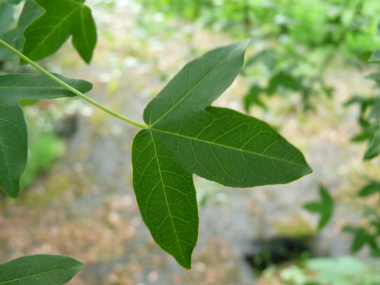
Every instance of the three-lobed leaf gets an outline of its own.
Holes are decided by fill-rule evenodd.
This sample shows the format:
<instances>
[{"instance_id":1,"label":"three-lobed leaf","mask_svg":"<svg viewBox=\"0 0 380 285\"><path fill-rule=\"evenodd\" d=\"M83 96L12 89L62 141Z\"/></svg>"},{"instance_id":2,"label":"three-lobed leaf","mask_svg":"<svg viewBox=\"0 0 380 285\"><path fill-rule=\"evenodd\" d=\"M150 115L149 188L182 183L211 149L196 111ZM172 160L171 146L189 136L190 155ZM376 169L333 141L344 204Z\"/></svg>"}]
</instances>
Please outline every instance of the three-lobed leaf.
<instances>
[{"instance_id":1,"label":"three-lobed leaf","mask_svg":"<svg viewBox=\"0 0 380 285\"><path fill-rule=\"evenodd\" d=\"M72 44L86 63L90 63L97 38L95 23L92 17L90 8L84 5L85 0L33 0L46 11L45 13L26 28L24 33L25 41L23 48L23 54L33 60L39 60L51 55L57 51L72 34Z\"/></svg>"},{"instance_id":2,"label":"three-lobed leaf","mask_svg":"<svg viewBox=\"0 0 380 285\"><path fill-rule=\"evenodd\" d=\"M367 231L367 229L354 227L350 226L344 226L343 231L350 233L354 235L354 239L351 246L351 252L356 252L361 249L361 248L367 244L369 246L373 249L377 248L376 238Z\"/></svg>"},{"instance_id":3,"label":"three-lobed leaf","mask_svg":"<svg viewBox=\"0 0 380 285\"><path fill-rule=\"evenodd\" d=\"M320 194L322 201L320 202L312 202L304 204L303 207L307 210L311 212L319 213L320 214L320 218L318 224L318 230L320 230L324 227L326 226L332 215L334 206L334 202L326 188L320 184L319 188Z\"/></svg>"},{"instance_id":4,"label":"three-lobed leaf","mask_svg":"<svg viewBox=\"0 0 380 285\"><path fill-rule=\"evenodd\" d=\"M49 99L75 96L69 91L42 74L9 74L0 76L0 188L9 196L14 198L18 196L20 189L19 182L26 165L27 157L27 146L28 140L27 127L22 110L19 104L19 100L42 99ZM55 75L68 84L82 92L87 92L92 89L92 84L82 80L69 79L62 76Z\"/></svg>"},{"instance_id":5,"label":"three-lobed leaf","mask_svg":"<svg viewBox=\"0 0 380 285\"><path fill-rule=\"evenodd\" d=\"M5 285L13 285L17 284L24 285L61 285L68 282L84 267L83 263L75 259L69 257L56 255L33 255L31 256L25 256L10 261L6 263L0 264L0 284Z\"/></svg>"},{"instance_id":6,"label":"three-lobed leaf","mask_svg":"<svg viewBox=\"0 0 380 285\"><path fill-rule=\"evenodd\" d=\"M216 49L187 64L146 107L143 118L148 127L137 134L134 140L132 151L133 175L133 184L141 214L155 241L166 251L172 255L184 268L191 268L191 254L197 242L198 230L198 213L192 174L232 187L251 187L261 185L287 183L295 180L311 172L301 153L278 134L264 122L229 109L210 107L211 103L224 92L238 75L244 60L244 54L249 41L243 41Z\"/></svg>"}]
</instances>

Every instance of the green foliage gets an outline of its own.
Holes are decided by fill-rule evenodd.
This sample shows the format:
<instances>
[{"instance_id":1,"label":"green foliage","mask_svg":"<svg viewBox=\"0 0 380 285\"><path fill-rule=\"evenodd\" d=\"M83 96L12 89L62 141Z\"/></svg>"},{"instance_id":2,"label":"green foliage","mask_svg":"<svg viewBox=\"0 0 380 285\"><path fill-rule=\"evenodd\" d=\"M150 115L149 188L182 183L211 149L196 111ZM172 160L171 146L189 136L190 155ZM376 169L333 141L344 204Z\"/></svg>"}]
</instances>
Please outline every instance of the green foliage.
<instances>
[{"instance_id":1,"label":"green foliage","mask_svg":"<svg viewBox=\"0 0 380 285\"><path fill-rule=\"evenodd\" d=\"M248 41L244 40L228 46L218 48L187 64L145 108L143 118L147 126L140 124L110 110L81 93L91 90L91 83L56 76L71 86L58 83L58 79L25 57L23 58L46 75L12 74L0 77L0 184L7 196L16 197L19 193L20 181L27 159L27 128L20 105L33 103L40 99L79 96L112 115L143 129L135 137L132 148L133 184L142 217L156 242L186 268L191 268L191 255L198 238L198 211L192 174L232 187L248 187L291 182L311 172L302 154L264 122L229 109L211 107L211 103L226 90L241 70ZM153 1L140 0L140 2L170 13L202 21L206 25L220 28L239 38L253 35L253 45L256 51L243 68L242 74L251 79L251 87L245 99L245 110L255 105L268 109L261 96L299 93L305 109L311 108L311 97L318 94L333 95L333 88L325 83L323 73L336 55L347 59L358 53L360 60L370 63L380 63L379 51L369 52L378 42L368 30L378 23L367 17L376 11L377 0L292 1L286 0L271 2L264 0L233 1L189 0L161 0ZM87 64L91 61L97 38L95 24L89 8L84 5L85 0L26 0L18 22L13 19L15 7L21 0L1 0L0 5L0 38L15 47L33 60L39 60L54 54L70 36L77 51ZM0 284L12 284L22 277L32 284L42 284L36 274L55 281L46 284L64 284L82 268L82 263L65 257L34 256L22 258L0 265ZM347 104L360 104L359 121L362 131L353 141L368 141L368 148L363 159L372 159L380 153L380 134L379 130L380 106L376 99L356 95ZM380 256L376 240L380 235L380 219L376 211L370 209L366 212L371 222L369 228L347 226L344 230L354 235L352 250L356 251L369 244L372 256ZM30 168L23 179L27 185L37 172L44 169L58 152L52 135L37 139L36 148L31 148ZM319 230L325 226L332 215L334 203L327 190L320 185L321 202L308 203L304 207L310 211L320 213ZM372 181L358 193L364 197L378 192L378 182ZM0 49L0 61L13 57L10 46ZM50 271L55 259L58 265L67 265L70 273ZM379 72L367 76L380 85ZM51 153L45 160L40 159L40 153ZM34 279L26 279L31 272Z\"/></svg>"},{"instance_id":2,"label":"green foliage","mask_svg":"<svg viewBox=\"0 0 380 285\"><path fill-rule=\"evenodd\" d=\"M138 0L144 7L154 12L165 13L165 16L185 17L218 31L222 30L237 38L252 37L253 47L256 53L249 59L242 73L250 79L253 88L258 86L261 96L279 94L283 95L298 94L304 109L312 109L313 98L319 94L325 94L330 97L334 95L333 88L326 83L323 75L327 67L333 63L335 58L343 58L351 61L355 55L367 52L364 56L365 61L370 60L376 63L376 56L368 53L374 46L378 46L380 42L373 31L375 26L378 25L376 11L378 7L378 0L336 0L332 1L288 0L271 1L261 0L233 1L188 0L184 1L168 0L158 0L153 2L146 0ZM259 97L251 90L246 94L245 109L256 106L261 107L264 100L255 100ZM283 78L282 83L270 86L271 82L275 83L279 75Z\"/></svg>"},{"instance_id":3,"label":"green foliage","mask_svg":"<svg viewBox=\"0 0 380 285\"><path fill-rule=\"evenodd\" d=\"M377 50L373 52L371 51L367 51L362 53L357 56L358 59L366 63L375 64L379 64L380 62L380 50Z\"/></svg>"},{"instance_id":4,"label":"green foliage","mask_svg":"<svg viewBox=\"0 0 380 285\"><path fill-rule=\"evenodd\" d=\"M132 158L134 173L134 188L142 216L156 242L165 250L174 256L180 264L190 269L190 259L197 240L198 228L198 215L195 191L192 178L193 173L210 180L232 187L248 187L291 182L311 172L301 153L282 138L266 124L258 120L228 109L210 107L211 103L229 86L237 75L243 63L244 54L248 41L243 41L231 45L213 50L186 65L148 105L144 111L144 120L149 128L139 132L134 140L132 152Z\"/></svg>"},{"instance_id":5,"label":"green foliage","mask_svg":"<svg viewBox=\"0 0 380 285\"><path fill-rule=\"evenodd\" d=\"M30 256L26 256L12 260L6 263L0 264L0 284L9 285L19 284L38 285L36 284L45 285L59 285L64 284L71 280L79 271L83 269L83 263L75 259L68 257L56 255L34 255Z\"/></svg>"},{"instance_id":6,"label":"green foliage","mask_svg":"<svg viewBox=\"0 0 380 285\"><path fill-rule=\"evenodd\" d=\"M377 240L380 235L380 218L379 214L375 209L371 208L367 208L362 215L369 220L369 226L365 227L344 226L343 231L350 233L354 236L354 239L351 247L351 251L355 252L359 250L364 246L367 245L370 247L371 255L374 257L380 257L379 253L380 245ZM359 194L361 196L367 196L372 194L370 190L372 188L371 184L366 187L365 186Z\"/></svg>"},{"instance_id":7,"label":"green foliage","mask_svg":"<svg viewBox=\"0 0 380 285\"><path fill-rule=\"evenodd\" d=\"M348 226L343 227L343 231L350 233L354 235L354 240L352 244L351 250L352 252L356 252L361 249L364 245L368 244L371 248L375 248L377 247L375 237L369 233L367 229Z\"/></svg>"},{"instance_id":8,"label":"green foliage","mask_svg":"<svg viewBox=\"0 0 380 285\"><path fill-rule=\"evenodd\" d=\"M314 202L306 203L304 206L305 209L311 212L319 213L320 215L320 219L318 225L318 230L320 230L327 224L331 217L333 212L334 206L334 202L330 195L328 191L324 186L320 185L319 188L322 201L320 202Z\"/></svg>"},{"instance_id":9,"label":"green foliage","mask_svg":"<svg viewBox=\"0 0 380 285\"><path fill-rule=\"evenodd\" d=\"M358 194L358 196L362 197L366 197L373 194L378 193L380 194L380 182L378 181L371 181L369 184L362 188Z\"/></svg>"},{"instance_id":10,"label":"green foliage","mask_svg":"<svg viewBox=\"0 0 380 285\"><path fill-rule=\"evenodd\" d=\"M353 257L343 256L336 259L332 258L316 258L312 259L307 262L307 268L312 271L316 273L316 278L317 284L342 285L352 284L369 285L374 285L379 284L380 280L380 276L378 271L375 266L373 268L358 260Z\"/></svg>"},{"instance_id":11,"label":"green foliage","mask_svg":"<svg viewBox=\"0 0 380 285\"><path fill-rule=\"evenodd\" d=\"M44 10L33 0L26 0L21 14L18 21L17 28L16 27L17 34L14 40L14 46L19 50L21 50L23 46L25 39L23 34L25 29L33 22L37 19L43 14Z\"/></svg>"},{"instance_id":12,"label":"green foliage","mask_svg":"<svg viewBox=\"0 0 380 285\"><path fill-rule=\"evenodd\" d=\"M14 5L21 4L19 3L23 0L1 0L6 4L10 5Z\"/></svg>"},{"instance_id":13,"label":"green foliage","mask_svg":"<svg viewBox=\"0 0 380 285\"><path fill-rule=\"evenodd\" d=\"M17 22L17 26L13 29L9 29L13 24L13 12L14 8L8 5L0 5L0 26L7 31L1 37L4 41L14 46L16 49L21 50L24 43L24 38L23 33L26 27L28 26L42 14L44 10L33 1L35 0L26 0L23 9ZM10 51L3 46L0 46L0 61L10 59L16 56ZM1 16L1 12L6 13L3 18ZM15 2L14 4L19 4Z\"/></svg>"},{"instance_id":14,"label":"green foliage","mask_svg":"<svg viewBox=\"0 0 380 285\"><path fill-rule=\"evenodd\" d=\"M20 185L20 189L30 186L38 175L42 172L49 170L52 163L54 161L63 154L64 150L64 145L62 140L58 138L56 134L52 132L44 133L35 134L33 139L29 146L28 157L27 165L23 174L21 178Z\"/></svg>"},{"instance_id":15,"label":"green foliage","mask_svg":"<svg viewBox=\"0 0 380 285\"><path fill-rule=\"evenodd\" d=\"M12 74L0 76L0 168L2 172L0 176L0 184L3 191L9 196L14 198L18 196L20 189L20 185L19 181L26 165L27 157L27 128L22 110L18 102L19 100L32 99L49 99L74 96L73 94L45 76L38 74ZM81 80L68 79L58 75L62 80L84 92L87 92L92 89L92 84Z\"/></svg>"},{"instance_id":16,"label":"green foliage","mask_svg":"<svg viewBox=\"0 0 380 285\"><path fill-rule=\"evenodd\" d=\"M280 268L276 268L272 267L265 270L262 275L262 279L268 282L264 284L309 285L376 285L380 283L380 275L377 266L371 266L353 257L347 256L342 256L338 258L325 257L311 258L305 261L302 265L294 264Z\"/></svg>"},{"instance_id":17,"label":"green foliage","mask_svg":"<svg viewBox=\"0 0 380 285\"><path fill-rule=\"evenodd\" d=\"M45 13L26 28L24 33L25 41L22 51L28 57L33 60L39 60L51 55L57 51L68 38L72 34L72 41L73 45L79 53L83 60L88 63L91 61L92 56L96 43L97 37L95 23L92 17L90 9L82 3L86 0L61 0L57 1L45 0L33 0L40 6L45 9Z\"/></svg>"}]
</instances>

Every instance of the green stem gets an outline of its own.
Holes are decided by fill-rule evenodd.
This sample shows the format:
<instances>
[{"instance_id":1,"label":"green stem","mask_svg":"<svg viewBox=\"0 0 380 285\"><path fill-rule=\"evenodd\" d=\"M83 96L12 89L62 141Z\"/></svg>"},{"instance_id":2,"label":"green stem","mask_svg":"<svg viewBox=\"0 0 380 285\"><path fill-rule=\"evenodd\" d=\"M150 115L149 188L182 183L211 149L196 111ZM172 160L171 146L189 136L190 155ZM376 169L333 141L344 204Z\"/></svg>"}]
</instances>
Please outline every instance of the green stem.
<instances>
[{"instance_id":1,"label":"green stem","mask_svg":"<svg viewBox=\"0 0 380 285\"><path fill-rule=\"evenodd\" d=\"M24 55L2 40L0 38L0 44L2 45L14 53L22 59L50 78L62 86L76 95L82 98L90 103L106 112L115 117L133 125L143 129L147 128L147 126L125 117L118 113L111 110L90 98L82 93L61 80L40 66Z\"/></svg>"}]
</instances>

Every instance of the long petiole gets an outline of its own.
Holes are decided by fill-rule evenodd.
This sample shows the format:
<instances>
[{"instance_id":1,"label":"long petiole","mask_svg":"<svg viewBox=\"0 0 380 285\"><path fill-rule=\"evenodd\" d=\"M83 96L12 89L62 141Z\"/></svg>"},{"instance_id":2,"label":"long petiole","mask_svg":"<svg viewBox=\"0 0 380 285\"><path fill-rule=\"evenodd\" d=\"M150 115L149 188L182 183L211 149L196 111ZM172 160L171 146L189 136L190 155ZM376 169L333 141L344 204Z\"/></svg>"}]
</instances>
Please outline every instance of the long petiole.
<instances>
[{"instance_id":1,"label":"long petiole","mask_svg":"<svg viewBox=\"0 0 380 285\"><path fill-rule=\"evenodd\" d=\"M82 93L61 80L40 66L24 55L8 44L0 39L0 44L2 45L14 53L22 59L47 76L62 86L76 95L82 98L90 103L106 112L115 117L133 125L143 129L147 128L147 126L125 117L118 113L111 110L90 98Z\"/></svg>"}]
</instances>

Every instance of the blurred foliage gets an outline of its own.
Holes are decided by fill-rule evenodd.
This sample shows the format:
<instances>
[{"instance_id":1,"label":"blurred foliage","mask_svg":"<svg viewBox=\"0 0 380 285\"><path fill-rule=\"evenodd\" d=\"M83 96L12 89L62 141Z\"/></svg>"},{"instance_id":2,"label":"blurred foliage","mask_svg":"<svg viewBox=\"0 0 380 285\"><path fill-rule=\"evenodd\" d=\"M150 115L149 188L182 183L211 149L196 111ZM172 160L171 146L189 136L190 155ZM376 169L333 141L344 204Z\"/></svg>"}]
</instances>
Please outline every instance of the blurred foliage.
<instances>
[{"instance_id":1,"label":"blurred foliage","mask_svg":"<svg viewBox=\"0 0 380 285\"><path fill-rule=\"evenodd\" d=\"M312 258L301 264L293 264L283 267L270 267L264 271L259 284L262 285L317 285L348 285L375 285L380 284L380 275L377 266L369 265L353 257L343 256L336 259L334 258Z\"/></svg>"},{"instance_id":2,"label":"blurred foliage","mask_svg":"<svg viewBox=\"0 0 380 285\"><path fill-rule=\"evenodd\" d=\"M326 226L332 215L334 206L334 202L329 193L327 189L322 185L319 186L319 187L321 199L323 201L319 202L310 202L305 204L304 207L307 210L311 212L315 212L320 214L320 219L318 225L318 230L320 230L324 227Z\"/></svg>"},{"instance_id":3,"label":"blurred foliage","mask_svg":"<svg viewBox=\"0 0 380 285\"><path fill-rule=\"evenodd\" d=\"M312 226L309 221L305 219L301 216L294 216L289 221L285 223L282 221L278 221L278 222L274 224L274 229L277 236L284 236L294 238L312 237L315 233L315 229Z\"/></svg>"},{"instance_id":4,"label":"blurred foliage","mask_svg":"<svg viewBox=\"0 0 380 285\"><path fill-rule=\"evenodd\" d=\"M69 138L75 131L76 127L76 115L80 110L84 111L83 104L77 100L47 100L43 101L35 100L22 100L20 103L23 109L28 126L28 159L26 168L21 180L21 190L30 187L37 179L40 175L46 172L50 172L56 160L64 154L66 148L65 139Z\"/></svg>"},{"instance_id":5,"label":"blurred foliage","mask_svg":"<svg viewBox=\"0 0 380 285\"><path fill-rule=\"evenodd\" d=\"M64 153L64 145L62 139L58 137L55 133L51 132L45 133L36 133L34 130L33 137L28 141L30 141L28 153L28 160L26 168L21 180L21 189L25 188L29 186L35 181L37 176L41 173L50 170L52 166L52 163Z\"/></svg>"},{"instance_id":6,"label":"blurred foliage","mask_svg":"<svg viewBox=\"0 0 380 285\"><path fill-rule=\"evenodd\" d=\"M164 17L185 17L217 31L224 31L237 38L251 37L253 47L256 52L252 57L247 59L243 73L251 81L251 88L245 97L245 108L247 112L251 106L257 106L265 108L265 102L259 97L277 94L288 95L294 93L299 94L303 109L310 109L314 107L312 97L322 94L332 97L334 89L326 83L323 75L327 67L337 58L345 60L345 64L360 66L359 61L355 59L355 55L364 54L366 60L376 61L376 57L369 51L380 45L380 40L376 36L379 17L376 12L379 7L379 2L375 0L331 0L327 1L307 0L298 1L294 0L280 0L276 1L260 0L231 1L217 0L184 0L180 1L168 0L151 1L147 0L138 0L144 7L155 13L159 12Z\"/></svg>"}]
</instances>

